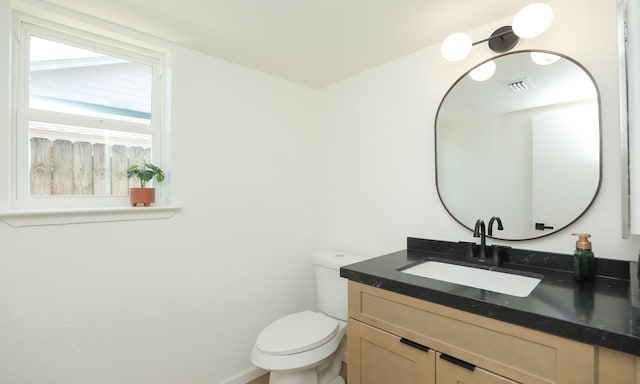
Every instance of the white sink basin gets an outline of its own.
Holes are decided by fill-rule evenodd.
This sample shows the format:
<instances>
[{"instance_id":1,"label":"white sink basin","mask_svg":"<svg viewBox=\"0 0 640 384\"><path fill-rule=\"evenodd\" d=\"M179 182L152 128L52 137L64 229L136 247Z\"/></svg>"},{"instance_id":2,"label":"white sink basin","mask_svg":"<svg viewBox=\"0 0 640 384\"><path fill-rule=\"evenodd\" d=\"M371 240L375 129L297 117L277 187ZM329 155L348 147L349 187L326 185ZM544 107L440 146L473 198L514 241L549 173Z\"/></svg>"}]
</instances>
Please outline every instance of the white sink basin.
<instances>
[{"instance_id":1,"label":"white sink basin","mask_svg":"<svg viewBox=\"0 0 640 384\"><path fill-rule=\"evenodd\" d=\"M401 272L443 281L456 284L505 294L520 297L527 297L540 282L542 279L515 274L470 267L434 261L427 261L425 262L403 270Z\"/></svg>"}]
</instances>

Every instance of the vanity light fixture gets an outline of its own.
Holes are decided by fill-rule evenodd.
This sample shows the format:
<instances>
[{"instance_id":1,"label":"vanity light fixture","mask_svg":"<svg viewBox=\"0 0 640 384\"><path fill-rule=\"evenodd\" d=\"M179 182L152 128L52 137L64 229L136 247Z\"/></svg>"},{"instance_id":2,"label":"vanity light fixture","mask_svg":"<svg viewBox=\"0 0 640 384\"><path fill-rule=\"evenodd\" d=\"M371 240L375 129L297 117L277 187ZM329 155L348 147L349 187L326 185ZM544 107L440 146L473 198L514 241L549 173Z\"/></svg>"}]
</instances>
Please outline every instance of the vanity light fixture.
<instances>
[{"instance_id":1,"label":"vanity light fixture","mask_svg":"<svg viewBox=\"0 0 640 384\"><path fill-rule=\"evenodd\" d=\"M538 36L548 29L553 19L553 12L550 6L544 3L533 3L524 7L515 15L511 26L504 26L499 28L492 33L490 37L473 43L470 37L464 33L458 32L448 36L443 42L441 46L441 53L444 58L449 61L459 61L467 57L471 50L472 46L486 42L491 50L500 53L509 51L516 46L520 38L532 38Z\"/></svg>"}]
</instances>

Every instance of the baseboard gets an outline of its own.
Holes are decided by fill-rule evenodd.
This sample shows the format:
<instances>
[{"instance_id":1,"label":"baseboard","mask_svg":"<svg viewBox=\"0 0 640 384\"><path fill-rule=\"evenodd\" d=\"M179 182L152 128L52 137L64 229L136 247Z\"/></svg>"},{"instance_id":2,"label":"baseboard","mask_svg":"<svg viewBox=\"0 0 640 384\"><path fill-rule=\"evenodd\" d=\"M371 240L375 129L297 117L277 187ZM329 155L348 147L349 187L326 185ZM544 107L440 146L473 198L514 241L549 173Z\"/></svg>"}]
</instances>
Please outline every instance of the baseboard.
<instances>
[{"instance_id":1,"label":"baseboard","mask_svg":"<svg viewBox=\"0 0 640 384\"><path fill-rule=\"evenodd\" d=\"M268 373L268 371L255 367L250 367L243 372L237 375L222 381L218 384L246 384Z\"/></svg>"},{"instance_id":2,"label":"baseboard","mask_svg":"<svg viewBox=\"0 0 640 384\"><path fill-rule=\"evenodd\" d=\"M242 373L235 376L219 383L220 384L240 384L263 383L268 383L268 371L255 367L251 367ZM341 372L341 375L346 383L347 377L347 364L343 361Z\"/></svg>"}]
</instances>

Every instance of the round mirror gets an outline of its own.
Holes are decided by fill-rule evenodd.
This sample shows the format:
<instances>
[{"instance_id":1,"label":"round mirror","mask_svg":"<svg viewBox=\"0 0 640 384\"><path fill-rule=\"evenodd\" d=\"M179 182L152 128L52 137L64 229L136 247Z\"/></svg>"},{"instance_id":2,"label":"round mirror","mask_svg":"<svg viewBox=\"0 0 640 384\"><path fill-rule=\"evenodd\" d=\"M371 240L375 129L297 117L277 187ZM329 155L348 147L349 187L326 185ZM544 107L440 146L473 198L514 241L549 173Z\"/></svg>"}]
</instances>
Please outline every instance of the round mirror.
<instances>
[{"instance_id":1,"label":"round mirror","mask_svg":"<svg viewBox=\"0 0 640 384\"><path fill-rule=\"evenodd\" d=\"M478 76L478 72L487 67L484 63L473 69L456 81L444 97L439 107L435 122L436 168L436 185L442 203L454 219L471 231L479 218L487 222L492 216L501 217L504 230L494 229L492 238L508 240L526 240L545 236L565 228L580 217L590 206L599 189L601 173L600 114L598 90L592 77L580 64L565 56L543 52L520 51L506 54L493 59L495 70L492 75Z\"/></svg>"}]
</instances>

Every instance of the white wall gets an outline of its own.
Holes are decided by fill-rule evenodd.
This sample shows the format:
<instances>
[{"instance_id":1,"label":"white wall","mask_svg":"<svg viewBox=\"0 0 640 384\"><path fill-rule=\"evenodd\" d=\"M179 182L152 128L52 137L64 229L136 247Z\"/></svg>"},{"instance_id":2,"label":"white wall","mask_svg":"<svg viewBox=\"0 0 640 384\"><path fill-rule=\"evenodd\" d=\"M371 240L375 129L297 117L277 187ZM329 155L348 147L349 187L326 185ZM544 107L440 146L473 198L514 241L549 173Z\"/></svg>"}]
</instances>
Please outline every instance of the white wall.
<instances>
[{"instance_id":1,"label":"white wall","mask_svg":"<svg viewBox=\"0 0 640 384\"><path fill-rule=\"evenodd\" d=\"M185 210L170 220L76 225L14 229L0 222L0 382L4 384L77 383L218 383L252 368L247 356L257 333L264 325L283 314L314 305L310 254L316 245L372 256L404 248L406 236L453 240L472 240L471 234L449 217L440 203L434 183L433 123L439 101L456 77L491 54L485 47L475 47L471 58L455 65L441 59L436 45L355 76L318 93L181 47L173 47L172 183L176 200L182 202ZM597 257L635 258L640 241L620 239L620 181L616 20L615 1L552 1L556 18L549 32L534 41L520 43L519 47L557 50L581 62L594 75L602 94L603 146L603 181L599 196L585 216L567 230L544 239L510 244L518 247L571 253L574 243L570 231L591 231ZM0 0L0 143L9 139L9 1ZM0 150L0 180L7 180L9 153ZM476 40L487 36L503 22L471 32ZM145 248L137 240L145 232L154 235L154 242Z\"/></svg>"},{"instance_id":2,"label":"white wall","mask_svg":"<svg viewBox=\"0 0 640 384\"><path fill-rule=\"evenodd\" d=\"M0 384L78 383L168 383L219 383L252 368L248 354L259 330L279 316L313 306L315 302L311 258L315 246L317 195L314 188L316 168L317 92L180 47L169 47L173 58L172 154L171 178L174 196L185 209L170 220L14 228L0 221ZM9 132L9 1L0 1L0 137L5 149L0 152L0 185L5 189L10 156L6 148ZM150 239L148 246L140 244L144 236Z\"/></svg>"},{"instance_id":3,"label":"white wall","mask_svg":"<svg viewBox=\"0 0 640 384\"><path fill-rule=\"evenodd\" d=\"M322 151L321 159L324 172L322 183L324 187L320 239L322 245L365 255L377 255L405 248L406 236L459 241L473 241L472 233L459 225L446 213L437 195L434 171L434 124L437 107L448 88L463 72L493 55L485 44L473 48L471 57L457 63L450 63L441 58L438 46L433 46L365 72L323 90ZM575 246L575 239L569 234L575 231L591 233L596 257L624 259L636 259L640 243L638 236L626 241L621 238L621 178L617 48L617 13L615 1L587 0L557 1L550 1L555 15L551 28L539 38L520 42L518 49L535 48L560 52L582 63L595 78L602 100L602 184L595 202L584 216L567 229L542 239L508 243L514 247L571 253ZM487 37L498 27L510 23L509 18L470 32L474 41ZM478 172L486 171L478 165ZM455 20L451 32L455 32Z\"/></svg>"}]
</instances>

